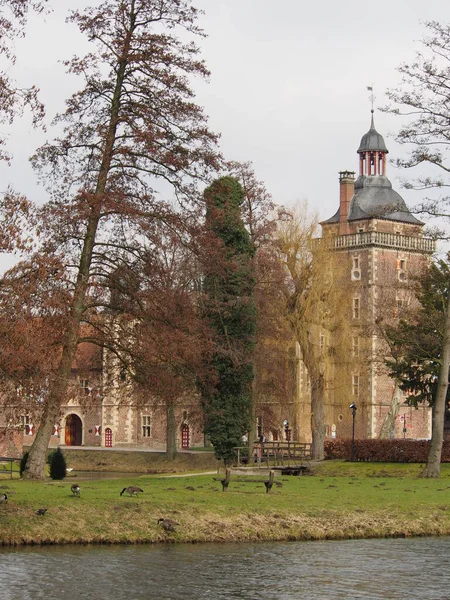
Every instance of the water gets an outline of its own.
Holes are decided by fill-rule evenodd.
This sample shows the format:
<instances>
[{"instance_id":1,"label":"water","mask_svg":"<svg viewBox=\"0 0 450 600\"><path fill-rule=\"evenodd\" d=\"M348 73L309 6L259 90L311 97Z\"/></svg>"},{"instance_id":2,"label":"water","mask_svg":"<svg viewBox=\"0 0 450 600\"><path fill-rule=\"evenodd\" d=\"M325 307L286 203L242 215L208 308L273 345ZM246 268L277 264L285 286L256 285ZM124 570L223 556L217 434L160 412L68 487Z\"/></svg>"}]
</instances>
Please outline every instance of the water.
<instances>
[{"instance_id":1,"label":"water","mask_svg":"<svg viewBox=\"0 0 450 600\"><path fill-rule=\"evenodd\" d=\"M245 544L193 545L53 547L9 549L0 549L0 593L2 600L113 599L118 598L160 600L202 599L215 600L235 599L246 600L330 600L339 599L358 600L448 600L450 596L450 538L418 538L408 539Z\"/></svg>"}]
</instances>

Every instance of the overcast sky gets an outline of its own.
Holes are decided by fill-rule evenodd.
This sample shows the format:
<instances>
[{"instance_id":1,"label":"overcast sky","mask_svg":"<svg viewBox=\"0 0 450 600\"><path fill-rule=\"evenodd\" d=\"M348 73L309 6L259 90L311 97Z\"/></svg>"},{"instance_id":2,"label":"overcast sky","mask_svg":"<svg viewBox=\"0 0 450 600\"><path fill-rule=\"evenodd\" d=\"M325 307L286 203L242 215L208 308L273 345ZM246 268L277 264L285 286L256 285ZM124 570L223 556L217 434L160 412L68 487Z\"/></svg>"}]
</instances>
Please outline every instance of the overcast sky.
<instances>
[{"instance_id":1,"label":"overcast sky","mask_svg":"<svg viewBox=\"0 0 450 600\"><path fill-rule=\"evenodd\" d=\"M277 203L291 205L306 198L310 207L317 210L321 218L331 217L338 208L338 171L358 169L357 150L361 138L370 126L370 108L368 86L374 86L375 108L386 103L385 90L396 85L400 78L395 68L402 62L412 60L425 31L423 22L429 20L450 23L450 3L446 0L321 0L194 0L194 4L205 11L201 24L209 37L201 42L203 56L212 74L209 84L196 84L198 100L209 116L211 128L222 133L221 149L228 159L252 161L258 178L263 180ZM64 17L68 9L92 4L83 0L52 0L56 10L44 18L32 18L27 39L17 44L18 61L14 72L21 83L35 82L40 88L49 118L63 108L64 99L78 87L77 79L64 75L64 68L58 61L83 52L85 42L74 26L64 24ZM0 167L2 190L10 183L36 199L45 200L45 192L38 187L27 160L32 153L51 133L33 132L27 117L11 129L10 145L15 157L12 168ZM390 136L400 127L400 119L375 111L375 126L385 139L392 158L405 153L405 149L397 146ZM410 206L420 199L414 193L401 191L400 178L406 176L390 167L388 173L393 184Z\"/></svg>"}]
</instances>

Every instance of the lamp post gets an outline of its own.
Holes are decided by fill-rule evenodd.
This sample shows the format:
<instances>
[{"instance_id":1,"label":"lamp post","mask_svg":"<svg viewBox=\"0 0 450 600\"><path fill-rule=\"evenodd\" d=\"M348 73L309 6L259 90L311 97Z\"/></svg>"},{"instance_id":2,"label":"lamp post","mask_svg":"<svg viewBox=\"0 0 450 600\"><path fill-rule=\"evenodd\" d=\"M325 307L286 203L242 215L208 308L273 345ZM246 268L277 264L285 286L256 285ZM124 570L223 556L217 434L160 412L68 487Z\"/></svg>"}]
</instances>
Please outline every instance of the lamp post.
<instances>
[{"instance_id":1,"label":"lamp post","mask_svg":"<svg viewBox=\"0 0 450 600\"><path fill-rule=\"evenodd\" d=\"M288 454L288 466L290 463L290 440L291 438L289 426L289 422L286 418L283 422L284 427L285 431L285 438L287 442L288 446L287 450Z\"/></svg>"},{"instance_id":2,"label":"lamp post","mask_svg":"<svg viewBox=\"0 0 450 600\"><path fill-rule=\"evenodd\" d=\"M352 411L352 435L351 456L351 462L355 461L354 460L354 450L355 430L355 419L357 407L356 407L355 403L352 403L349 407Z\"/></svg>"}]
</instances>

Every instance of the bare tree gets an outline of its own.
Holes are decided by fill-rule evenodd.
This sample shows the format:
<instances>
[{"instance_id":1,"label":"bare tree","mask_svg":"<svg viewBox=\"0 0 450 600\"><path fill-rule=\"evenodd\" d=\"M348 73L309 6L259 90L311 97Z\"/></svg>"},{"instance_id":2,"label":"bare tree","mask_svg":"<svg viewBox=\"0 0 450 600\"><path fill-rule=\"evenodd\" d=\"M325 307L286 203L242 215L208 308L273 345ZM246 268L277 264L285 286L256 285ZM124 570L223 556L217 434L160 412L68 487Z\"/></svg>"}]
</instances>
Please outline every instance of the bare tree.
<instances>
[{"instance_id":1,"label":"bare tree","mask_svg":"<svg viewBox=\"0 0 450 600\"><path fill-rule=\"evenodd\" d=\"M38 238L36 255L30 257L30 265L38 255L42 266L41 275L51 281L63 279L66 287L64 302L59 307L63 323L58 365L50 382L43 406L40 426L30 452L24 476L30 478L42 478L46 452L53 425L59 418L61 404L67 392L72 364L80 337L80 322L93 320L93 315L110 303L117 267L145 259L145 241L159 221L170 222L174 212L171 205L159 200L155 188L157 181L165 181L180 200L188 203L196 197L196 182L205 181L218 165L215 135L208 131L202 110L194 102L189 83L189 76L208 77L208 72L193 42L180 40L175 34L178 30L194 35L203 35L196 23L198 13L189 0L106 0L99 6L72 13L71 19L96 47L95 51L82 58L76 57L66 63L69 72L84 78L85 87L68 99L65 113L56 117L56 122L64 127L63 136L39 149L32 160L51 192L51 200L41 209L32 211L27 204L23 211L28 226ZM2 231L6 244L11 243L12 227L8 228L10 212L6 211L6 224Z\"/></svg>"},{"instance_id":2,"label":"bare tree","mask_svg":"<svg viewBox=\"0 0 450 600\"><path fill-rule=\"evenodd\" d=\"M450 25L432 21L425 24L429 34L422 41L422 50L417 52L413 62L402 64L398 69L401 75L401 82L398 88L387 91L391 104L385 110L397 115L409 117L401 127L397 136L398 143L414 146L407 158L397 160L397 165L408 169L426 166L431 166L431 174L422 175L412 181L406 183L406 187L422 191L429 190L438 192L434 195L428 195L417 207L417 212L446 220L450 215L450 197L447 192L450 182L448 175L450 171L450 105L449 101L450 85ZM450 296L447 311L448 316L446 329L443 338L443 350L441 356L441 367L433 419L432 440L426 468L423 473L425 477L438 477L440 473L440 466L443 437L445 406L450 360ZM439 226L437 236L448 237Z\"/></svg>"},{"instance_id":3,"label":"bare tree","mask_svg":"<svg viewBox=\"0 0 450 600\"><path fill-rule=\"evenodd\" d=\"M340 284L341 260L339 255L330 251L325 240L316 239L318 225L316 217L308 215L307 207L303 205L279 229L277 236L280 257L284 264L286 276L283 291L285 298L284 314L290 326L292 333L300 348L301 358L308 372L311 391L311 410L312 452L315 459L322 459L324 455L325 425L325 401L331 370L336 363L341 362L340 377L345 378L344 367L349 361L338 356L340 349L345 347L343 354L350 355L344 341L350 340L347 290Z\"/></svg>"},{"instance_id":4,"label":"bare tree","mask_svg":"<svg viewBox=\"0 0 450 600\"><path fill-rule=\"evenodd\" d=\"M14 40L24 36L29 10L40 12L44 10L47 0L0 0L0 52L7 60L10 66L14 64L16 59L14 52ZM0 123L10 123L22 114L24 107L28 106L32 112L33 124L36 125L40 123L44 114L44 109L37 96L38 89L34 86L23 88L12 78L10 68L0 69ZM0 160L9 160L10 156L6 149L6 137L2 134L0 138Z\"/></svg>"}]
</instances>

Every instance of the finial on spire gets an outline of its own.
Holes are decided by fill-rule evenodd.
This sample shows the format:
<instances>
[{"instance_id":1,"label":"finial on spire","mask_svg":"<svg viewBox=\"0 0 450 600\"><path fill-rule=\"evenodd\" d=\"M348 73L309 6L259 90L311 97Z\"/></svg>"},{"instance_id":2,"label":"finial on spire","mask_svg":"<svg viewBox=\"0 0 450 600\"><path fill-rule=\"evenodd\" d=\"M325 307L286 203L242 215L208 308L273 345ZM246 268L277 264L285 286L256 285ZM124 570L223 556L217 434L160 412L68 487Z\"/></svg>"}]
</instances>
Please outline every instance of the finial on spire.
<instances>
[{"instance_id":1,"label":"finial on spire","mask_svg":"<svg viewBox=\"0 0 450 600\"><path fill-rule=\"evenodd\" d=\"M375 97L373 91L373 83L372 86L367 86L367 91L369 91L370 92L369 99L371 102L371 112L373 116L374 110L374 103Z\"/></svg>"}]
</instances>

